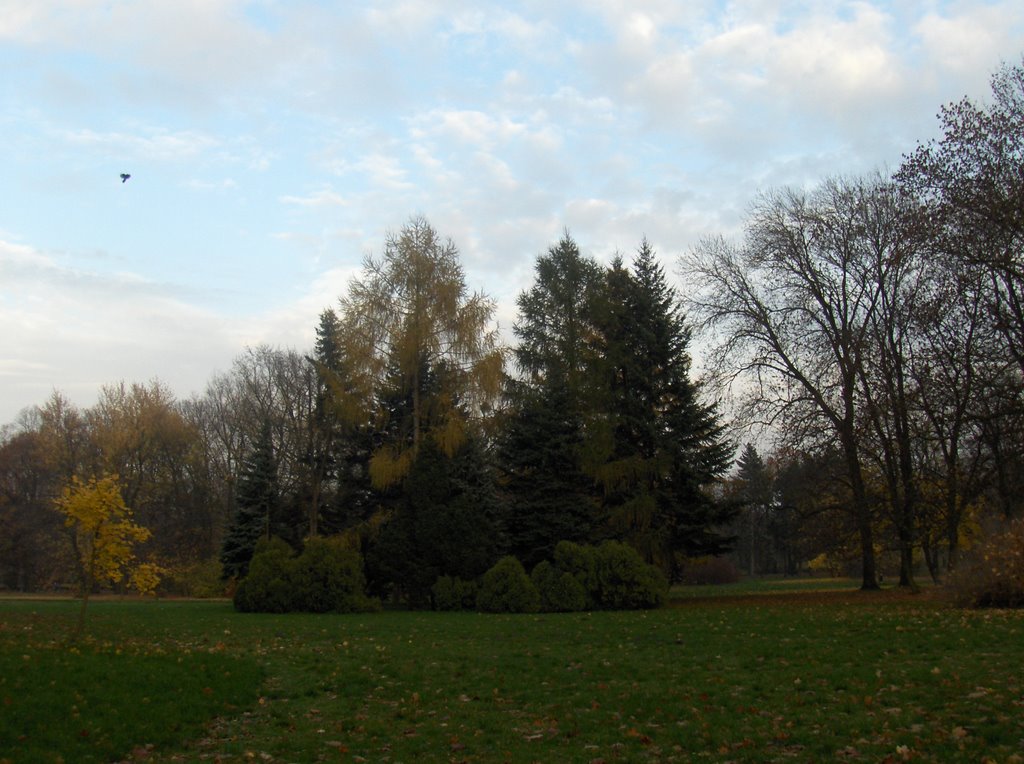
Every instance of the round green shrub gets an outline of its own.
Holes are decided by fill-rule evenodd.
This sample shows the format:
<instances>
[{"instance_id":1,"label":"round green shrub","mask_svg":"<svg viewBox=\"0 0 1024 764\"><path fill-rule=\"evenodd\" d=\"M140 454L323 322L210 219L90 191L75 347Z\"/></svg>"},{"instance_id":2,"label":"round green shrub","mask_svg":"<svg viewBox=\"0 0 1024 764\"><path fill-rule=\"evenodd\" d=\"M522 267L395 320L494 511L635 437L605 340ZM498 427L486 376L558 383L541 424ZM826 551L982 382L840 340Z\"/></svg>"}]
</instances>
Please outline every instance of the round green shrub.
<instances>
[{"instance_id":1,"label":"round green shrub","mask_svg":"<svg viewBox=\"0 0 1024 764\"><path fill-rule=\"evenodd\" d=\"M477 595L477 584L473 581L466 581L457 577L445 576L440 576L435 582L432 588L432 598L434 610L445 611L469 610L474 607Z\"/></svg>"},{"instance_id":2,"label":"round green shrub","mask_svg":"<svg viewBox=\"0 0 1024 764\"><path fill-rule=\"evenodd\" d=\"M510 556L506 556L497 562L482 578L476 602L478 609L485 612L504 612L513 613L536 612L540 607L540 595L517 558Z\"/></svg>"},{"instance_id":3,"label":"round green shrub","mask_svg":"<svg viewBox=\"0 0 1024 764\"><path fill-rule=\"evenodd\" d=\"M587 603L587 593L582 584L569 572L560 570L549 561L545 560L537 564L531 574L531 579L540 594L540 609L545 612L575 612L585 610Z\"/></svg>"},{"instance_id":4,"label":"round green shrub","mask_svg":"<svg viewBox=\"0 0 1024 764\"><path fill-rule=\"evenodd\" d=\"M241 612L363 612L378 609L380 605L366 596L362 561L357 552L346 548L337 540L314 538L307 540L305 549L297 558L288 543L276 537L258 542L247 575L239 584L234 596L234 607Z\"/></svg>"},{"instance_id":5,"label":"round green shrub","mask_svg":"<svg viewBox=\"0 0 1024 764\"><path fill-rule=\"evenodd\" d=\"M279 613L288 612L293 609L293 594L290 576L294 561L294 550L281 538L273 537L269 539L261 539L256 545L247 576L239 583L234 596L234 607L241 612L260 612Z\"/></svg>"},{"instance_id":6,"label":"round green shrub","mask_svg":"<svg viewBox=\"0 0 1024 764\"><path fill-rule=\"evenodd\" d=\"M667 579L660 569L643 561L638 552L626 544L615 541L607 541L597 547L595 557L597 585L596 598L604 609L647 609L660 607L666 599L669 587Z\"/></svg>"},{"instance_id":7,"label":"round green shrub","mask_svg":"<svg viewBox=\"0 0 1024 764\"><path fill-rule=\"evenodd\" d=\"M374 609L374 603L365 596L365 579L361 558L356 551L344 547L339 540L316 537L308 539L302 552L292 565L289 577L293 598L292 609L305 612L333 612L337 613L362 612Z\"/></svg>"},{"instance_id":8,"label":"round green shrub","mask_svg":"<svg viewBox=\"0 0 1024 764\"><path fill-rule=\"evenodd\" d=\"M600 604L597 599L598 586L596 556L596 550L593 546L582 545L563 540L556 545L554 552L554 566L561 571L571 574L581 585L585 593L586 599L585 608L596 608Z\"/></svg>"}]
</instances>

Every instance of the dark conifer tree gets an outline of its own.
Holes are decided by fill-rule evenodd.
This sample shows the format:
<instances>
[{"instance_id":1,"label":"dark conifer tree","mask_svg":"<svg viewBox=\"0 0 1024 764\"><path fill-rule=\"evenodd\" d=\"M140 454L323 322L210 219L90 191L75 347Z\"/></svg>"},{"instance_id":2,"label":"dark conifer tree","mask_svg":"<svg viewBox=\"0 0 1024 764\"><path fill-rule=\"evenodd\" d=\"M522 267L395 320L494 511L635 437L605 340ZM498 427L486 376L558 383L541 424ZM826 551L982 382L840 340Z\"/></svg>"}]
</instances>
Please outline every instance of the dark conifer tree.
<instances>
[{"instance_id":1,"label":"dark conifer tree","mask_svg":"<svg viewBox=\"0 0 1024 764\"><path fill-rule=\"evenodd\" d=\"M225 578L245 576L257 541L261 538L268 538L272 535L293 536L293 529L282 519L277 467L270 425L265 422L249 456L243 463L238 479L235 516L223 542L221 555L222 571Z\"/></svg>"},{"instance_id":2,"label":"dark conifer tree","mask_svg":"<svg viewBox=\"0 0 1024 764\"><path fill-rule=\"evenodd\" d=\"M450 576L472 581L483 574L504 552L504 540L499 521L500 513L491 471L479 439L466 439L455 455L449 456L430 438L421 445L414 463L392 501L392 514L367 554L368 580L375 593L403 600L415 608L429 605L431 588L439 576Z\"/></svg>"},{"instance_id":3,"label":"dark conifer tree","mask_svg":"<svg viewBox=\"0 0 1024 764\"><path fill-rule=\"evenodd\" d=\"M579 469L583 429L580 417L575 413L565 383L558 378L549 377L542 388L519 384L510 396L515 402L515 410L505 423L500 440L500 459L510 510L506 522L510 553L515 555L528 570L542 560L551 558L556 544L562 540L581 542L590 540L597 512L592 480Z\"/></svg>"},{"instance_id":4,"label":"dark conifer tree","mask_svg":"<svg viewBox=\"0 0 1024 764\"><path fill-rule=\"evenodd\" d=\"M720 532L734 513L734 507L716 501L707 490L730 467L732 450L715 407L700 400L700 387L690 378L689 330L682 315L675 290L669 286L648 242L644 239L629 273L617 259L608 271L595 342L600 399L588 436L588 468L604 488L607 517L611 532L629 541L649 560L671 573L676 569L678 552L689 555L718 554L727 549L728 541Z\"/></svg>"},{"instance_id":5,"label":"dark conifer tree","mask_svg":"<svg viewBox=\"0 0 1024 764\"><path fill-rule=\"evenodd\" d=\"M583 256L568 233L536 261L536 282L516 300L520 312L513 331L518 340L514 353L521 379L509 381L506 389L509 407L500 440L499 460L508 497L506 526L512 551L528 566L548 556L559 540L589 541L596 521L597 492L593 480L581 468L584 416L588 406L591 350L587 339L593 334L594 304L601 284L602 270L594 260Z\"/></svg>"},{"instance_id":6,"label":"dark conifer tree","mask_svg":"<svg viewBox=\"0 0 1024 764\"><path fill-rule=\"evenodd\" d=\"M539 257L535 266L536 278L534 285L517 298L519 317L513 328L518 344L514 351L517 364L530 383L541 384L549 377L558 378L558 384L564 384L572 405L579 407L587 379L589 350L587 341L593 330L593 306L602 281L602 269L592 258L582 256L575 241L566 233L556 246L550 248L547 254Z\"/></svg>"}]
</instances>

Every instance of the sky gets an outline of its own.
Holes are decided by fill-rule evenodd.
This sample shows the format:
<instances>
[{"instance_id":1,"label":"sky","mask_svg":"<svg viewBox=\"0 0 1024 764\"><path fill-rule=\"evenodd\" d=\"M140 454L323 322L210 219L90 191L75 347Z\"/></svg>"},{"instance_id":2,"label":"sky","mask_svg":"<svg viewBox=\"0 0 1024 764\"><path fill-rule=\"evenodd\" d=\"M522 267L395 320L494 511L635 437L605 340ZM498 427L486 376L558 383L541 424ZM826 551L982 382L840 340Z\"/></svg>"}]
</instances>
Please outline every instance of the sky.
<instances>
[{"instance_id":1,"label":"sky","mask_svg":"<svg viewBox=\"0 0 1024 764\"><path fill-rule=\"evenodd\" d=\"M525 0L517 3L408 0L317 2L286 0L0 0L0 426L59 391L79 406L91 406L103 385L159 380L182 399L197 394L249 346L311 349L320 312L336 304L367 255L381 253L386 236L421 215L459 247L469 289L492 296L504 332L515 320L515 297L532 284L534 261L568 231L587 254L607 263L617 252L629 258L646 235L671 278L680 257L706 236L739 236L745 213L757 192L784 186L809 187L829 176L893 171L917 143L939 135L938 108L966 96L984 102L991 74L1003 63L1018 64L1024 51L1024 2L703 2L699 0Z\"/></svg>"}]
</instances>

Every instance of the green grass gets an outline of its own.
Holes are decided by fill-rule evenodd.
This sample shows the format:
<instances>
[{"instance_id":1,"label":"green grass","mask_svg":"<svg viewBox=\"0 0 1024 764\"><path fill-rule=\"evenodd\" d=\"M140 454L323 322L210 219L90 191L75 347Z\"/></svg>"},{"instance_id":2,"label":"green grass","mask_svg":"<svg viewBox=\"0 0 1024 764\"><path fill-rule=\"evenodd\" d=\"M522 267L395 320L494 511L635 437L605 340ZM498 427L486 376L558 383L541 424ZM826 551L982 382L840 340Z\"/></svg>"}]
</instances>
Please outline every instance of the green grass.
<instances>
[{"instance_id":1,"label":"green grass","mask_svg":"<svg viewBox=\"0 0 1024 764\"><path fill-rule=\"evenodd\" d=\"M1024 612L958 612L924 598L894 593L814 592L808 597L739 591L732 598L676 600L677 606L651 612L513 616L392 612L354 616L238 615L224 602L96 602L90 605L89 643L70 655L60 644L76 613L73 602L0 601L0 757L18 761L110 761L121 757L152 761L580 761L964 761L1024 761ZM47 733L29 759L13 754L23 727ZM125 735L105 732L118 726L112 719L124 721Z\"/></svg>"},{"instance_id":2,"label":"green grass","mask_svg":"<svg viewBox=\"0 0 1024 764\"><path fill-rule=\"evenodd\" d=\"M690 585L673 587L671 594L673 600L700 598L717 598L747 595L779 595L788 593L850 591L859 589L860 581L848 578L834 578L795 576L791 577L774 576L770 577L743 578L735 583L715 585Z\"/></svg>"}]
</instances>

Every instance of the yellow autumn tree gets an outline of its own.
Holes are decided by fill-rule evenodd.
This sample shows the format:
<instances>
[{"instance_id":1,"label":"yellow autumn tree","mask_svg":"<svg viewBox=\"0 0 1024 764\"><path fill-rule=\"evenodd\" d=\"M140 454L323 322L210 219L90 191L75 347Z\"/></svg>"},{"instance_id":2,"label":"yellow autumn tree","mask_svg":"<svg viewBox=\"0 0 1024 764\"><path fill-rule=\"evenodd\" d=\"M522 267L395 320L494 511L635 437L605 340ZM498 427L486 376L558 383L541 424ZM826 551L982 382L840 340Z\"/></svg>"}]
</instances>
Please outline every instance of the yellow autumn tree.
<instances>
[{"instance_id":1,"label":"yellow autumn tree","mask_svg":"<svg viewBox=\"0 0 1024 764\"><path fill-rule=\"evenodd\" d=\"M342 316L337 331L346 366L346 379L351 394L363 401L380 401L388 396L408 399L408 415L400 422L381 406L379 429L389 431L389 438L375 450L369 468L374 485L381 488L398 482L410 472L424 438L428 437L449 456L463 443L469 418L487 409L499 393L503 377L504 351L493 321L495 302L482 293L469 293L455 243L442 237L424 218L417 217L386 241L382 258L366 257L362 275L350 282L348 293L340 302Z\"/></svg>"},{"instance_id":2,"label":"yellow autumn tree","mask_svg":"<svg viewBox=\"0 0 1024 764\"><path fill-rule=\"evenodd\" d=\"M97 583L118 583L128 576L134 586L142 593L152 592L159 581L159 568L150 564L138 564L134 546L149 539L151 535L150 531L132 521L132 511L124 502L116 474L84 482L74 477L56 501L57 508L64 516L77 567L82 604L76 633L81 633L84 627L85 614L91 592Z\"/></svg>"}]
</instances>

